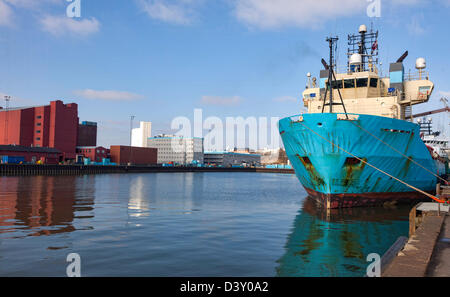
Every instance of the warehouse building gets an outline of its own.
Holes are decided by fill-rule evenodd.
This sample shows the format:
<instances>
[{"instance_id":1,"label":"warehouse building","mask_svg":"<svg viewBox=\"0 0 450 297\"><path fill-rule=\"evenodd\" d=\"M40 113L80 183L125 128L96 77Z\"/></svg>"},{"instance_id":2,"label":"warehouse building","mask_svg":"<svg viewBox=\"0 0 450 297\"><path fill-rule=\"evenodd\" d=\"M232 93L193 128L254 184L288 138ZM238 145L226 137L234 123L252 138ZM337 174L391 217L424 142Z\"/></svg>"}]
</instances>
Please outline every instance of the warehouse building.
<instances>
[{"instance_id":1,"label":"warehouse building","mask_svg":"<svg viewBox=\"0 0 450 297\"><path fill-rule=\"evenodd\" d=\"M147 148L124 146L110 146L110 152L111 162L121 165L125 165L129 164L136 165L152 165L157 163L157 157L158 153L157 149L153 148Z\"/></svg>"},{"instance_id":2,"label":"warehouse building","mask_svg":"<svg viewBox=\"0 0 450 297\"><path fill-rule=\"evenodd\" d=\"M51 148L33 147L29 147L17 145L0 145L0 159L1 163L30 163L34 164L38 163L45 164L58 164L59 161L62 154L59 150Z\"/></svg>"},{"instance_id":3,"label":"warehouse building","mask_svg":"<svg viewBox=\"0 0 450 297\"><path fill-rule=\"evenodd\" d=\"M225 167L240 166L259 166L261 163L261 155L255 154L250 154L230 152L208 152L204 154L204 164L208 165L212 165Z\"/></svg>"},{"instance_id":4,"label":"warehouse building","mask_svg":"<svg viewBox=\"0 0 450 297\"><path fill-rule=\"evenodd\" d=\"M0 127L4 128L0 130L0 144L7 145L17 145L29 147L42 147L55 148L63 153L64 158L75 158L75 148L77 143L78 115L77 104L73 103L69 104L65 104L59 101L52 101L50 105L34 107L18 108L0 109Z\"/></svg>"},{"instance_id":5,"label":"warehouse building","mask_svg":"<svg viewBox=\"0 0 450 297\"><path fill-rule=\"evenodd\" d=\"M78 105L74 103L66 104L59 100L55 100L48 105L32 107L10 108L4 109L0 107L0 145L13 145L34 148L50 148L58 150L61 153L59 161L68 160L74 160L76 156L76 146L96 146L96 141L97 127L88 122L83 122L84 124L79 125L78 110Z\"/></svg>"},{"instance_id":6,"label":"warehouse building","mask_svg":"<svg viewBox=\"0 0 450 297\"><path fill-rule=\"evenodd\" d=\"M165 134L154 137L148 138L147 143L147 147L152 147L158 149L158 164L163 164L172 163L185 165L195 163L203 164L204 153L203 142L203 138L185 138L180 136L170 135L163 135Z\"/></svg>"},{"instance_id":7,"label":"warehouse building","mask_svg":"<svg viewBox=\"0 0 450 297\"><path fill-rule=\"evenodd\" d=\"M86 146L88 147L77 147L77 155L81 155L85 158L89 158L90 161L95 162L102 162L104 158L105 159L109 158L110 152L110 150L103 147L102 146L96 147Z\"/></svg>"},{"instance_id":8,"label":"warehouse building","mask_svg":"<svg viewBox=\"0 0 450 297\"><path fill-rule=\"evenodd\" d=\"M78 127L77 143L77 147L96 147L97 145L97 123L93 122L83 121Z\"/></svg>"}]
</instances>

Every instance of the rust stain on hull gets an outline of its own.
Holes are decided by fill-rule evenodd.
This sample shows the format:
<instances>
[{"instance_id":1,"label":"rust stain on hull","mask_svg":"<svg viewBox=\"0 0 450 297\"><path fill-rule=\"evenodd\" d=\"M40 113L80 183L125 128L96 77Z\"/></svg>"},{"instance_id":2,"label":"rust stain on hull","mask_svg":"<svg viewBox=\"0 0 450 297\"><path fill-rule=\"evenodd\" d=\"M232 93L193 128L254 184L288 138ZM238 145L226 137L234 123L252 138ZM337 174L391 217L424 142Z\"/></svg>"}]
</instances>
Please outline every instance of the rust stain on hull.
<instances>
[{"instance_id":1,"label":"rust stain on hull","mask_svg":"<svg viewBox=\"0 0 450 297\"><path fill-rule=\"evenodd\" d=\"M325 194L305 187L305 189L309 195L311 197L318 202L324 207L330 209L346 208L368 206L381 206L387 203L410 203L416 201L429 201L428 197L418 192L405 192L395 193L391 192L385 193L370 193L348 194Z\"/></svg>"},{"instance_id":2,"label":"rust stain on hull","mask_svg":"<svg viewBox=\"0 0 450 297\"><path fill-rule=\"evenodd\" d=\"M301 162L307 171L310 176L312 182L316 185L321 186L325 185L325 181L324 180L316 170L308 157L301 157L301 156L297 154L296 156Z\"/></svg>"}]
</instances>

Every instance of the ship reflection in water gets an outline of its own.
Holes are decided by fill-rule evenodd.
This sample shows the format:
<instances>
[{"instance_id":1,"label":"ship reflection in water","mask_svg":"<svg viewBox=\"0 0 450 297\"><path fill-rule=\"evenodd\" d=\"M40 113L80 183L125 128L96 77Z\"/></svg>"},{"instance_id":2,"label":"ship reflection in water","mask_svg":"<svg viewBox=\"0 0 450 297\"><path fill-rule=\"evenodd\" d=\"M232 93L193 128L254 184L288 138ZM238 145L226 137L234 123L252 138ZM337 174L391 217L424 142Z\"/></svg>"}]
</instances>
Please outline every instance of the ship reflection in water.
<instances>
[{"instance_id":1,"label":"ship reflection in water","mask_svg":"<svg viewBox=\"0 0 450 297\"><path fill-rule=\"evenodd\" d=\"M402 206L386 208L358 208L326 210L318 206L312 198L308 197L303 203L303 207L295 219L293 229L287 240L285 247L286 252L278 261L277 276L311 276L315 277L322 276L364 276L369 263L365 260L370 253L378 253L381 257L399 236L407 236L409 224L408 220L409 206Z\"/></svg>"},{"instance_id":2,"label":"ship reflection in water","mask_svg":"<svg viewBox=\"0 0 450 297\"><path fill-rule=\"evenodd\" d=\"M40 176L38 177L21 177L4 179L0 179L0 234L3 234L2 238L7 238L7 234L11 233L13 238L19 238L29 236L51 235L55 234L75 231L76 229L73 223L75 218L92 218L93 214L94 196L92 192L96 187L85 187L84 183L90 181L87 179L81 179L73 176L61 177L52 177ZM92 190L87 193L79 190L88 188ZM89 226L82 226L78 229L90 229Z\"/></svg>"}]
</instances>

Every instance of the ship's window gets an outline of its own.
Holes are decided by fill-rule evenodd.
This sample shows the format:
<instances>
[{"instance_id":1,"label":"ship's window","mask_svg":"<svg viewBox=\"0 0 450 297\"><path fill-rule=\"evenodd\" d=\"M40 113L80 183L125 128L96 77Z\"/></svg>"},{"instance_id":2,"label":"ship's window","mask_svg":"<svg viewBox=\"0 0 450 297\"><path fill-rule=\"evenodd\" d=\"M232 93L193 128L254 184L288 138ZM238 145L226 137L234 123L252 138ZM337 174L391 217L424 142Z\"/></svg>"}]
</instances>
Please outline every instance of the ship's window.
<instances>
[{"instance_id":1,"label":"ship's window","mask_svg":"<svg viewBox=\"0 0 450 297\"><path fill-rule=\"evenodd\" d=\"M370 87L377 88L378 84L378 79L376 78L371 78L370 81Z\"/></svg>"},{"instance_id":2,"label":"ship's window","mask_svg":"<svg viewBox=\"0 0 450 297\"><path fill-rule=\"evenodd\" d=\"M342 80L333 80L332 83L332 88L335 89L341 89L343 88L343 84Z\"/></svg>"},{"instance_id":3,"label":"ship's window","mask_svg":"<svg viewBox=\"0 0 450 297\"><path fill-rule=\"evenodd\" d=\"M354 88L355 86L355 80L353 79L345 79L344 82L344 88Z\"/></svg>"},{"instance_id":4,"label":"ship's window","mask_svg":"<svg viewBox=\"0 0 450 297\"><path fill-rule=\"evenodd\" d=\"M356 85L358 88L363 87L367 87L368 83L368 78L361 78L356 80Z\"/></svg>"}]
</instances>

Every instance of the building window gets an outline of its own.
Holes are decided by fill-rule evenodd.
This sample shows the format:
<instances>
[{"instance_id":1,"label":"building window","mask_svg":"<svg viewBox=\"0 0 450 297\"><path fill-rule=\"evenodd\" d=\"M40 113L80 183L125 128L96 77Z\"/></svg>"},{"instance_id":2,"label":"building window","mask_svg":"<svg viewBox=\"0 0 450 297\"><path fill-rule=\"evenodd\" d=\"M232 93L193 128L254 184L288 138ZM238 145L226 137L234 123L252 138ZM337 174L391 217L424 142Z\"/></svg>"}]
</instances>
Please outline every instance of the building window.
<instances>
[{"instance_id":1,"label":"building window","mask_svg":"<svg viewBox=\"0 0 450 297\"><path fill-rule=\"evenodd\" d=\"M37 126L41 126L41 123L37 123Z\"/></svg>"},{"instance_id":2,"label":"building window","mask_svg":"<svg viewBox=\"0 0 450 297\"><path fill-rule=\"evenodd\" d=\"M39 130L37 130L36 133L38 133L38 134L42 132Z\"/></svg>"},{"instance_id":3,"label":"building window","mask_svg":"<svg viewBox=\"0 0 450 297\"><path fill-rule=\"evenodd\" d=\"M38 141L40 141L42 139L39 137L35 139Z\"/></svg>"},{"instance_id":4,"label":"building window","mask_svg":"<svg viewBox=\"0 0 450 297\"><path fill-rule=\"evenodd\" d=\"M39 115L38 117L37 115L37 119L41 119L43 117Z\"/></svg>"}]
</instances>

